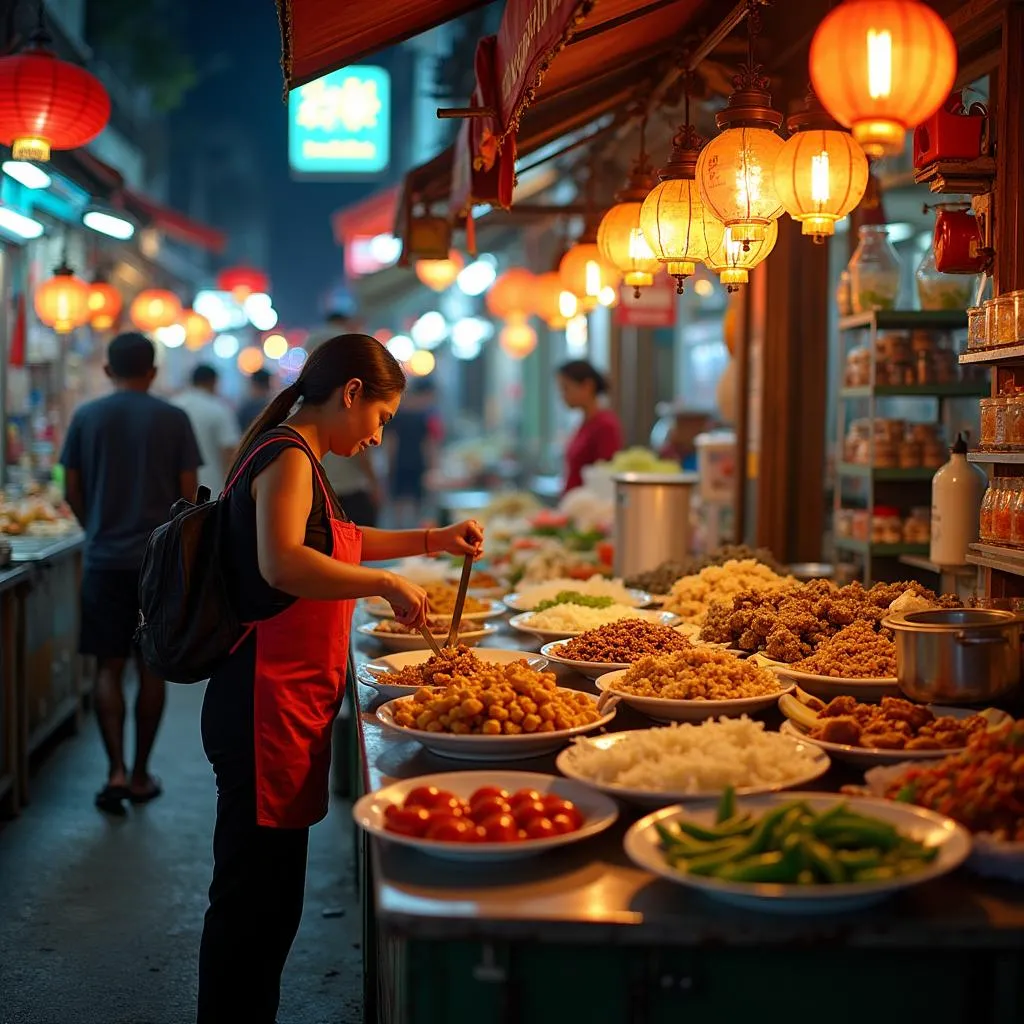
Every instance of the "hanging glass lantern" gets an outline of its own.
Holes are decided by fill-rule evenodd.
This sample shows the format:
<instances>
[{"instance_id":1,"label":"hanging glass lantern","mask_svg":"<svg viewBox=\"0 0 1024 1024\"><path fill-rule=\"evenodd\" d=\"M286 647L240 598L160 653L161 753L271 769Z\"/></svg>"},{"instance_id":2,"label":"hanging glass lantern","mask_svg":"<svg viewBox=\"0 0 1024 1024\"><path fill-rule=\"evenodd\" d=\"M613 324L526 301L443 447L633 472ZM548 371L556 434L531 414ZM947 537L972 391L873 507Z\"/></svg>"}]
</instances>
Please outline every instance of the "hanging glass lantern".
<instances>
[{"instance_id":1,"label":"hanging glass lantern","mask_svg":"<svg viewBox=\"0 0 1024 1024\"><path fill-rule=\"evenodd\" d=\"M34 307L40 321L60 334L65 334L86 323L89 318L89 284L75 276L73 270L65 261L54 270L54 276L40 285L34 293Z\"/></svg>"},{"instance_id":2,"label":"hanging glass lantern","mask_svg":"<svg viewBox=\"0 0 1024 1024\"><path fill-rule=\"evenodd\" d=\"M563 290L560 276L557 271L550 271L539 275L535 278L534 293L534 310L537 316L552 330L560 330L565 328L566 319L561 313L560 302Z\"/></svg>"},{"instance_id":3,"label":"hanging glass lantern","mask_svg":"<svg viewBox=\"0 0 1024 1024\"><path fill-rule=\"evenodd\" d=\"M660 262L644 235L640 221L640 212L644 200L655 184L644 146L646 119L641 123L640 138L640 152L626 185L615 197L616 203L603 217L598 228L597 241L599 251L605 260L622 272L624 283L633 287L635 297L640 298L640 288L652 286L655 274L660 270ZM611 305L599 295L598 300L603 305ZM613 289L617 302L618 292L606 284L605 289Z\"/></svg>"},{"instance_id":4,"label":"hanging glass lantern","mask_svg":"<svg viewBox=\"0 0 1024 1024\"><path fill-rule=\"evenodd\" d=\"M956 79L957 57L955 41L940 15L920 0L846 0L829 11L816 30L810 46L809 62L812 85L824 106L840 124L851 129L853 136L871 158L902 152L906 133L933 115L947 98Z\"/></svg>"},{"instance_id":5,"label":"hanging glass lantern","mask_svg":"<svg viewBox=\"0 0 1024 1024\"><path fill-rule=\"evenodd\" d=\"M89 322L94 329L100 331L110 330L115 324L123 306L123 300L117 288L107 282L102 275L97 274L89 289L88 300Z\"/></svg>"},{"instance_id":6,"label":"hanging glass lantern","mask_svg":"<svg viewBox=\"0 0 1024 1024\"><path fill-rule=\"evenodd\" d=\"M641 228L655 255L677 282L677 293L682 294L685 280L694 274L698 263L703 262L721 243L725 227L701 201L695 173L703 141L689 122L689 101L687 97L686 124L680 127L673 139L673 149L668 163L659 173L660 183L653 188L643 202L640 217Z\"/></svg>"},{"instance_id":7,"label":"hanging glass lantern","mask_svg":"<svg viewBox=\"0 0 1024 1024\"><path fill-rule=\"evenodd\" d=\"M604 287L618 287L622 277L620 270L602 255L597 244L598 218L591 218L580 237L559 263L559 274L564 288L575 296L581 312L591 312L599 303L599 297Z\"/></svg>"},{"instance_id":8,"label":"hanging glass lantern","mask_svg":"<svg viewBox=\"0 0 1024 1024\"><path fill-rule=\"evenodd\" d=\"M145 332L151 332L162 327L167 327L178 322L182 314L182 307L178 298L172 292L161 289L147 289L140 293L130 305L129 315L136 327Z\"/></svg>"},{"instance_id":9,"label":"hanging glass lantern","mask_svg":"<svg viewBox=\"0 0 1024 1024\"><path fill-rule=\"evenodd\" d=\"M416 261L415 268L416 275L420 282L432 290L439 293L446 291L455 281L459 273L464 268L464 261L460 253L452 249L446 259L431 260L425 259Z\"/></svg>"},{"instance_id":10,"label":"hanging glass lantern","mask_svg":"<svg viewBox=\"0 0 1024 1024\"><path fill-rule=\"evenodd\" d=\"M503 351L513 359L522 359L529 355L536 348L537 342L536 330L523 318L512 320L503 327L499 335L499 344Z\"/></svg>"},{"instance_id":11,"label":"hanging glass lantern","mask_svg":"<svg viewBox=\"0 0 1024 1024\"><path fill-rule=\"evenodd\" d=\"M792 133L783 145L774 167L774 180L780 198L791 217L802 224L802 234L811 235L818 244L834 234L835 223L853 210L861 200L867 187L869 171L867 158L859 144L848 132L842 130L825 110L812 92L807 98L803 109L788 119L787 128Z\"/></svg>"},{"instance_id":12,"label":"hanging glass lantern","mask_svg":"<svg viewBox=\"0 0 1024 1024\"><path fill-rule=\"evenodd\" d=\"M726 228L722 243L706 262L707 267L719 275L721 282L730 293L736 291L740 285L749 283L749 271L765 260L776 244L778 237L778 221L773 221L767 226L765 237L759 241L745 244L732 238L732 228Z\"/></svg>"},{"instance_id":13,"label":"hanging glass lantern","mask_svg":"<svg viewBox=\"0 0 1024 1024\"><path fill-rule=\"evenodd\" d=\"M535 306L536 277L531 271L521 268L511 268L499 276L486 294L485 303L489 313L497 319L504 320L510 319L518 315L527 316L534 312Z\"/></svg>"}]
</instances>

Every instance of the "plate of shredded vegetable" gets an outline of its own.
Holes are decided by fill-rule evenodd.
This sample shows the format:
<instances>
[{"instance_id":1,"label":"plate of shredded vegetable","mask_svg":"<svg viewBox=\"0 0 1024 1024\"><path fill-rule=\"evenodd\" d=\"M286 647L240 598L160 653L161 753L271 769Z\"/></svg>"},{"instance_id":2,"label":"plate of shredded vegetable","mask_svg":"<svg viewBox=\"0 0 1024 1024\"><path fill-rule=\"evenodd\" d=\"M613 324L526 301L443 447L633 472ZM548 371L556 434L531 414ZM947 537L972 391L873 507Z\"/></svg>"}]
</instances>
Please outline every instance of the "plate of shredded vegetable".
<instances>
[{"instance_id":1,"label":"plate of shredded vegetable","mask_svg":"<svg viewBox=\"0 0 1024 1024\"><path fill-rule=\"evenodd\" d=\"M833 913L872 905L905 888L916 886L951 872L969 857L972 839L966 829L948 817L917 806L863 797L841 799L832 794L794 792L737 799L732 789L727 788L716 808L668 807L644 817L629 829L624 842L626 854L640 867L680 885L699 890L715 900L740 907L783 914Z\"/></svg>"}]
</instances>

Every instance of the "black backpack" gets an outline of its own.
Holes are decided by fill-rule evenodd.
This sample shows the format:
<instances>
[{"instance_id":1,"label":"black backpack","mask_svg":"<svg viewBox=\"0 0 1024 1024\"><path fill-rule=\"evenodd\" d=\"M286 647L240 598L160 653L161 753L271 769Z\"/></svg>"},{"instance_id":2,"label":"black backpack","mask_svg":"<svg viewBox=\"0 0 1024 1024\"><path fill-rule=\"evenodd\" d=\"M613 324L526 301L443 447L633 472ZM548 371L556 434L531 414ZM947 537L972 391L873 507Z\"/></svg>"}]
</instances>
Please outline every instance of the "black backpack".
<instances>
[{"instance_id":1,"label":"black backpack","mask_svg":"<svg viewBox=\"0 0 1024 1024\"><path fill-rule=\"evenodd\" d=\"M206 681L243 637L246 630L232 606L224 573L223 540L228 524L226 495L255 454L265 446L281 441L304 449L316 465L315 457L300 438L279 435L254 446L221 496L211 502L209 488L200 487L196 503L180 500L171 509L172 520L156 529L150 536L141 571L139 587L140 624L135 634L135 642L147 666L164 680L181 683Z\"/></svg>"}]
</instances>

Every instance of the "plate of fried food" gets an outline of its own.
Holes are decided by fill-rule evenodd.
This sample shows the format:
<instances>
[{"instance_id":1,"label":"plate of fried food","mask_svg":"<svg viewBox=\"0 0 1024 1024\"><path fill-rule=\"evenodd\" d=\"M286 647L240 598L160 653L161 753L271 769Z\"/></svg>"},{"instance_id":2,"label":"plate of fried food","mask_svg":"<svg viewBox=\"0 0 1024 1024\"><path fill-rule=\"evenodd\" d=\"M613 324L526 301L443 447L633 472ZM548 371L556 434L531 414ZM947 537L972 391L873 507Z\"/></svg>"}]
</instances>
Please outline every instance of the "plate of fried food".
<instances>
[{"instance_id":1,"label":"plate of fried food","mask_svg":"<svg viewBox=\"0 0 1024 1024\"><path fill-rule=\"evenodd\" d=\"M554 674L536 671L523 661L500 664L479 662L454 675L446 685L422 687L411 696L389 701L378 708L375 714L383 727L403 737L416 740L434 754L459 759L500 761L530 758L558 750L573 737L598 729L613 721L615 710L602 711L596 696L557 686ZM466 663L474 654L466 652Z\"/></svg>"},{"instance_id":2,"label":"plate of fried food","mask_svg":"<svg viewBox=\"0 0 1024 1024\"><path fill-rule=\"evenodd\" d=\"M511 588L507 580L493 572L484 569L474 568L471 574L468 591L470 596L483 600L502 600L509 592ZM460 566L449 569L445 578L451 585L458 585L461 575L461 563Z\"/></svg>"},{"instance_id":3,"label":"plate of fried food","mask_svg":"<svg viewBox=\"0 0 1024 1024\"><path fill-rule=\"evenodd\" d=\"M386 700L413 694L422 687L445 686L457 676L465 676L476 672L481 664L500 665L521 662L534 671L541 672L548 666L548 660L538 655L521 651L486 648L471 651L464 644L452 649L443 649L440 657L425 649L387 655L361 665L358 672L360 681L375 688Z\"/></svg>"},{"instance_id":4,"label":"plate of fried food","mask_svg":"<svg viewBox=\"0 0 1024 1024\"><path fill-rule=\"evenodd\" d=\"M427 592L429 612L432 617L453 616L457 595L457 588L442 584L427 584L422 588ZM461 619L480 621L500 617L507 613L502 602L491 599L482 599L467 595ZM363 600L364 606L371 615L380 618L394 618L393 608L383 598L375 597Z\"/></svg>"},{"instance_id":5,"label":"plate of fried food","mask_svg":"<svg viewBox=\"0 0 1024 1024\"><path fill-rule=\"evenodd\" d=\"M787 719L779 731L819 746L834 758L861 765L879 765L940 759L965 748L973 735L997 727L1010 719L1005 713L994 709L977 712L963 708L916 704L901 698L883 697L880 704L860 702L850 694L836 697L827 704L801 690L779 698L779 708Z\"/></svg>"},{"instance_id":6,"label":"plate of fried food","mask_svg":"<svg viewBox=\"0 0 1024 1024\"><path fill-rule=\"evenodd\" d=\"M368 636L390 651L427 650L428 644L418 629L406 626L393 619L380 619L373 622L360 625L357 630L361 635ZM497 633L499 627L490 623L469 620L458 632L458 642L468 647L474 647L484 639ZM430 632L441 647L446 643L450 629L451 617L429 616L427 621Z\"/></svg>"},{"instance_id":7,"label":"plate of fried food","mask_svg":"<svg viewBox=\"0 0 1024 1024\"><path fill-rule=\"evenodd\" d=\"M553 663L567 667L595 680L609 672L628 669L634 662L645 655L658 655L689 648L691 641L675 628L638 619L623 619L587 631L574 638L547 643L541 649L541 653Z\"/></svg>"},{"instance_id":8,"label":"plate of fried food","mask_svg":"<svg viewBox=\"0 0 1024 1024\"><path fill-rule=\"evenodd\" d=\"M782 694L794 688L757 666L719 649L707 646L692 646L660 656L645 655L627 669L610 672L596 679L596 687L607 697L617 698L656 721L671 722L675 721L694 722L711 718L730 717L756 713L774 705Z\"/></svg>"}]
</instances>

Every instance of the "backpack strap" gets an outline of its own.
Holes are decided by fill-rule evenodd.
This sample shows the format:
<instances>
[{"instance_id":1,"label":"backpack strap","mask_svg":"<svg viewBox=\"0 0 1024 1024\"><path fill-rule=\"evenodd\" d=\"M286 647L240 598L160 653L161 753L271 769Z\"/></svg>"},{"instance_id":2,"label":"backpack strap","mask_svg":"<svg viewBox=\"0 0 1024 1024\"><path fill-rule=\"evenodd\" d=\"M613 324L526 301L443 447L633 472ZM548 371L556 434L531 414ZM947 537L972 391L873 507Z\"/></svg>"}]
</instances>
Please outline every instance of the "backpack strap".
<instances>
[{"instance_id":1,"label":"backpack strap","mask_svg":"<svg viewBox=\"0 0 1024 1024\"><path fill-rule=\"evenodd\" d=\"M283 442L286 446L299 448L305 452L310 460L315 475L321 487L328 509L332 509L335 499L333 493L328 487L324 478L322 467L309 446L297 432L285 428L293 436L281 435L263 441L250 450L234 475L227 484L222 493L222 497L226 496L242 475L256 455L262 450L278 442Z\"/></svg>"}]
</instances>

